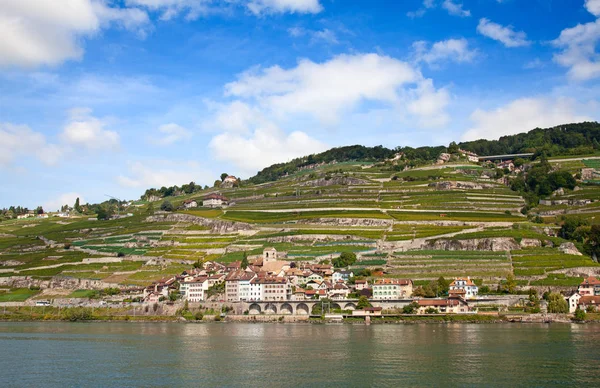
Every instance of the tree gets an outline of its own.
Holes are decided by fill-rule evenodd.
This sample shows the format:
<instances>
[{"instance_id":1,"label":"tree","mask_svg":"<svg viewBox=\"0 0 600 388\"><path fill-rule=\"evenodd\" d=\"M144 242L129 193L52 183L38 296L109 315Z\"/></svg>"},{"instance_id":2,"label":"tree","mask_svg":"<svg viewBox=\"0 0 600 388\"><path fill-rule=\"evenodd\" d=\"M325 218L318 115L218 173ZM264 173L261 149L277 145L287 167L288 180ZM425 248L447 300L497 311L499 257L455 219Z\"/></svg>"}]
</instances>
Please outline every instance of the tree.
<instances>
[{"instance_id":1,"label":"tree","mask_svg":"<svg viewBox=\"0 0 600 388\"><path fill-rule=\"evenodd\" d=\"M366 296L360 296L358 301L357 303L357 307L355 307L359 310L363 310L368 307L370 307L372 306Z\"/></svg>"},{"instance_id":2,"label":"tree","mask_svg":"<svg viewBox=\"0 0 600 388\"><path fill-rule=\"evenodd\" d=\"M418 311L419 305L417 302L413 302L403 307L402 312L404 314L414 314Z\"/></svg>"},{"instance_id":3,"label":"tree","mask_svg":"<svg viewBox=\"0 0 600 388\"><path fill-rule=\"evenodd\" d=\"M74 210L79 213L81 213L81 209L79 196L78 198L77 196L74 206Z\"/></svg>"},{"instance_id":4,"label":"tree","mask_svg":"<svg viewBox=\"0 0 600 388\"><path fill-rule=\"evenodd\" d=\"M165 200L161 205L160 209L164 211L166 211L170 212L174 210L174 208L171 202L167 200Z\"/></svg>"},{"instance_id":5,"label":"tree","mask_svg":"<svg viewBox=\"0 0 600 388\"><path fill-rule=\"evenodd\" d=\"M39 215L40 214L44 214L44 208L43 210L42 206L38 206L35 211L35 213Z\"/></svg>"},{"instance_id":6,"label":"tree","mask_svg":"<svg viewBox=\"0 0 600 388\"><path fill-rule=\"evenodd\" d=\"M458 152L459 150L459 148L456 142L455 143L454 141L450 143L448 147L448 153L453 154Z\"/></svg>"},{"instance_id":7,"label":"tree","mask_svg":"<svg viewBox=\"0 0 600 388\"><path fill-rule=\"evenodd\" d=\"M244 252L243 257L241 263L241 268L245 270L248 266L249 265L247 252Z\"/></svg>"},{"instance_id":8,"label":"tree","mask_svg":"<svg viewBox=\"0 0 600 388\"><path fill-rule=\"evenodd\" d=\"M224 179L228 177L230 175L227 173L223 173L220 175L221 181L221 182L225 180Z\"/></svg>"},{"instance_id":9,"label":"tree","mask_svg":"<svg viewBox=\"0 0 600 388\"><path fill-rule=\"evenodd\" d=\"M503 285L502 290L504 292L511 294L515 293L517 284L514 275L511 273L509 273Z\"/></svg>"},{"instance_id":10,"label":"tree","mask_svg":"<svg viewBox=\"0 0 600 388\"><path fill-rule=\"evenodd\" d=\"M586 320L586 312L583 310L578 306L574 314L574 320L580 322L582 322Z\"/></svg>"},{"instance_id":11,"label":"tree","mask_svg":"<svg viewBox=\"0 0 600 388\"><path fill-rule=\"evenodd\" d=\"M585 244L585 248L588 253L597 261L600 256L600 225L596 224L591 226L589 234Z\"/></svg>"},{"instance_id":12,"label":"tree","mask_svg":"<svg viewBox=\"0 0 600 388\"><path fill-rule=\"evenodd\" d=\"M450 281L446 280L443 276L440 276L437 281L437 283L438 291L439 295L444 295L448 294L449 290Z\"/></svg>"},{"instance_id":13,"label":"tree","mask_svg":"<svg viewBox=\"0 0 600 388\"><path fill-rule=\"evenodd\" d=\"M214 184L213 185L214 188L217 188L221 186L222 181L218 180L215 180Z\"/></svg>"},{"instance_id":14,"label":"tree","mask_svg":"<svg viewBox=\"0 0 600 388\"><path fill-rule=\"evenodd\" d=\"M568 305L566 301L563 296L559 293L550 293L548 296L548 313L568 313Z\"/></svg>"},{"instance_id":15,"label":"tree","mask_svg":"<svg viewBox=\"0 0 600 388\"><path fill-rule=\"evenodd\" d=\"M153 215L155 210L154 209L154 204L152 203L150 203L147 208L147 214L149 215Z\"/></svg>"},{"instance_id":16,"label":"tree","mask_svg":"<svg viewBox=\"0 0 600 388\"><path fill-rule=\"evenodd\" d=\"M337 268L341 268L346 267L353 264L356 260L356 254L352 252L342 252L339 257L332 260L332 264Z\"/></svg>"},{"instance_id":17,"label":"tree","mask_svg":"<svg viewBox=\"0 0 600 388\"><path fill-rule=\"evenodd\" d=\"M97 219L100 220L106 220L110 219L111 215L113 214L111 209L108 209L103 206L99 206L97 212Z\"/></svg>"}]
</instances>

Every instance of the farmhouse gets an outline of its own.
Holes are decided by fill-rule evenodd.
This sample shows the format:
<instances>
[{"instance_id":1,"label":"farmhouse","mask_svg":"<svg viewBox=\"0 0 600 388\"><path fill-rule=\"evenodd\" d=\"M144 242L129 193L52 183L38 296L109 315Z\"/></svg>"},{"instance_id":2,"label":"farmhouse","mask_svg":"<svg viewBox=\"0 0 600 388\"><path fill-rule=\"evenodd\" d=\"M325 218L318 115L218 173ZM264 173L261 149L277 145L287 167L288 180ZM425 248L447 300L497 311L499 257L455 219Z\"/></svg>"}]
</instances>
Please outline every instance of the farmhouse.
<instances>
[{"instance_id":1,"label":"farmhouse","mask_svg":"<svg viewBox=\"0 0 600 388\"><path fill-rule=\"evenodd\" d=\"M591 276L583 280L583 282L579 285L578 289L578 293L582 296L600 296L600 280L592 276Z\"/></svg>"},{"instance_id":2,"label":"farmhouse","mask_svg":"<svg viewBox=\"0 0 600 388\"><path fill-rule=\"evenodd\" d=\"M196 200L186 200L183 202L183 206L185 209L189 209L198 207L198 204Z\"/></svg>"},{"instance_id":3,"label":"farmhouse","mask_svg":"<svg viewBox=\"0 0 600 388\"><path fill-rule=\"evenodd\" d=\"M206 196L203 201L203 206L205 207L209 207L214 208L219 207L226 206L228 202L228 199L222 195L218 193L214 193Z\"/></svg>"},{"instance_id":4,"label":"farmhouse","mask_svg":"<svg viewBox=\"0 0 600 388\"><path fill-rule=\"evenodd\" d=\"M476 299L478 292L478 288L469 277L465 278L457 278L450 284L449 289L450 291L459 289L465 291L464 295L466 299Z\"/></svg>"}]
</instances>

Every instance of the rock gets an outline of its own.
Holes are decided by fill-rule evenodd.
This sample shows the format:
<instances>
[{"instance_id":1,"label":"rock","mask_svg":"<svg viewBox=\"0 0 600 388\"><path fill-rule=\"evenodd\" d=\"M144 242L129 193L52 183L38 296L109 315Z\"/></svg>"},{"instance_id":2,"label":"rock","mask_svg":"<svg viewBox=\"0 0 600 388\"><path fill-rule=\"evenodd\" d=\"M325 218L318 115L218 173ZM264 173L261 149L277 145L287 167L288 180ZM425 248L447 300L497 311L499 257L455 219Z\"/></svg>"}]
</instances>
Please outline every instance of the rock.
<instances>
[{"instance_id":1,"label":"rock","mask_svg":"<svg viewBox=\"0 0 600 388\"><path fill-rule=\"evenodd\" d=\"M520 243L520 246L524 248L540 247L542 246L541 241L537 239L523 238Z\"/></svg>"},{"instance_id":2,"label":"rock","mask_svg":"<svg viewBox=\"0 0 600 388\"><path fill-rule=\"evenodd\" d=\"M554 247L554 243L552 241L548 240L544 240L543 245L545 247Z\"/></svg>"},{"instance_id":3,"label":"rock","mask_svg":"<svg viewBox=\"0 0 600 388\"><path fill-rule=\"evenodd\" d=\"M576 255L582 256L582 254L576 247L573 242L567 242L561 244L558 249L565 254Z\"/></svg>"},{"instance_id":4,"label":"rock","mask_svg":"<svg viewBox=\"0 0 600 388\"><path fill-rule=\"evenodd\" d=\"M213 233L220 233L222 234L234 232L241 230L251 230L253 226L247 223L227 221L199 217L187 214L171 213L166 214L150 216L146 218L146 222L185 222L197 225L205 226L211 228Z\"/></svg>"},{"instance_id":5,"label":"rock","mask_svg":"<svg viewBox=\"0 0 600 388\"><path fill-rule=\"evenodd\" d=\"M446 240L444 239L427 241L424 245L422 249L442 250L457 251L461 250L470 251L508 251L521 249L521 246L516 242L514 238L507 238L503 237L501 238L488 238L478 239L456 240Z\"/></svg>"},{"instance_id":6,"label":"rock","mask_svg":"<svg viewBox=\"0 0 600 388\"><path fill-rule=\"evenodd\" d=\"M575 191L579 191L582 189L578 186L575 186L573 189L574 193Z\"/></svg>"},{"instance_id":7,"label":"rock","mask_svg":"<svg viewBox=\"0 0 600 388\"><path fill-rule=\"evenodd\" d=\"M560 188L556 190L550 195L553 197L558 196L562 196L566 193L564 193L564 189L562 188Z\"/></svg>"}]
</instances>

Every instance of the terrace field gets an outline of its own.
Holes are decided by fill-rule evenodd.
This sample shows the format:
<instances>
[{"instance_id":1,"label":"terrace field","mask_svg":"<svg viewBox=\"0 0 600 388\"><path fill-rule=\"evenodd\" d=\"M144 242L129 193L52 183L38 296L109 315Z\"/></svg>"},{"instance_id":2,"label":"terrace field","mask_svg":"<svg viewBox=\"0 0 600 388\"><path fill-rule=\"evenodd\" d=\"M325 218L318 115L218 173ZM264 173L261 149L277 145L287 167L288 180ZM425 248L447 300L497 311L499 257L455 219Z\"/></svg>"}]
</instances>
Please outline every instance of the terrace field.
<instances>
[{"instance_id":1,"label":"terrace field","mask_svg":"<svg viewBox=\"0 0 600 388\"><path fill-rule=\"evenodd\" d=\"M387 164L347 162L326 164L314 169L303 170L272 182L219 190L234 203L225 209L180 209L181 204L188 199L199 201L211 190L169 198L176 210L170 214L158 211L160 203L137 202L128 210L133 216L101 222L90 216L63 218L13 220L0 223L0 281L27 276L37 279L90 279L116 285L144 285L170 275L177 274L199 261L215 260L226 263L241 259L245 253L258 256L266 246L287 253L288 260L318 262L330 260L343 252L355 252L359 257L352 270L381 268L387 277L407 277L420 282L443 277L470 276L491 287L513 273L521 286L573 286L580 278L576 269L594 269L599 266L590 257L564 254L557 247L567 241L555 236L558 225L534 224L520 213L526 201L506 186L489 178L495 171L467 162L397 172ZM480 241L499 238L510 239L517 245L525 241L539 241L538 247L524 247L510 251L428 250L425 244L441 239L451 241ZM587 218L600 209L600 191L594 186L581 185L577 191L566 191L564 199L590 200L586 205L565 208L580 209ZM31 298L37 293L11 289L8 282L0 300ZM575 169L593 162L585 161L565 162ZM87 296L86 290L72 290L74 295ZM557 221L557 216L544 216L547 222ZM534 211L548 211L540 204Z\"/></svg>"}]
</instances>

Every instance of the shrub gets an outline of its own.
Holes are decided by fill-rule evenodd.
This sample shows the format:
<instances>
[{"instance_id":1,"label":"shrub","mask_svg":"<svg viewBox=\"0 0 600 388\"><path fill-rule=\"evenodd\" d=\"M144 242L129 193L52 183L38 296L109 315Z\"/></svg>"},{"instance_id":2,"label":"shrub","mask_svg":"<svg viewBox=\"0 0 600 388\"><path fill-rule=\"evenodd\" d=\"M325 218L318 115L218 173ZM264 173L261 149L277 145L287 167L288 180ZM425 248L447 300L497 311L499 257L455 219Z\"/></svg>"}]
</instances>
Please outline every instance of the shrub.
<instances>
[{"instance_id":1,"label":"shrub","mask_svg":"<svg viewBox=\"0 0 600 388\"><path fill-rule=\"evenodd\" d=\"M196 320L200 321L201 320L202 320L204 316L203 315L201 312L197 312L194 316Z\"/></svg>"},{"instance_id":2,"label":"shrub","mask_svg":"<svg viewBox=\"0 0 600 388\"><path fill-rule=\"evenodd\" d=\"M585 321L586 317L586 312L578 307L577 308L574 314L574 320L580 322L581 322Z\"/></svg>"}]
</instances>

